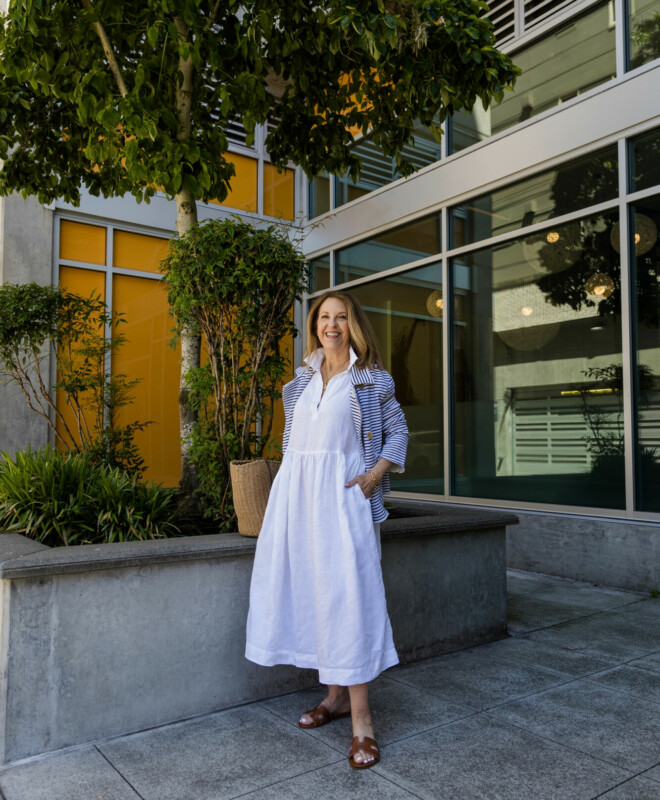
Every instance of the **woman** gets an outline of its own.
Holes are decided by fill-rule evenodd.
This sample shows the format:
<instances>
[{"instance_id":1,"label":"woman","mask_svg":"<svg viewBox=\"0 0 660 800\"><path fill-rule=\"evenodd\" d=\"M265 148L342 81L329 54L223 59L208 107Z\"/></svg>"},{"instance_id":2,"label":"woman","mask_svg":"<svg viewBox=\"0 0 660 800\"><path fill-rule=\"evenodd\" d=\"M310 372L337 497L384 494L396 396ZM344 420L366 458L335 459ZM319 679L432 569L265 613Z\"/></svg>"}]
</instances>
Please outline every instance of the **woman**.
<instances>
[{"instance_id":1,"label":"woman","mask_svg":"<svg viewBox=\"0 0 660 800\"><path fill-rule=\"evenodd\" d=\"M246 658L266 666L283 663L319 670L319 681L328 685L328 694L322 702L299 719L300 727L314 728L341 717L351 716L354 736L349 756L350 765L358 769L369 768L380 760L368 700L369 682L398 661L386 607L380 560L380 524L387 516L382 495L389 490L388 470L402 473L408 437L405 417L394 396L394 381L383 369L373 331L361 306L347 293L329 291L317 300L308 316L306 363L283 391L286 421L283 442L284 459L272 488L255 554L247 629Z\"/></svg>"}]
</instances>

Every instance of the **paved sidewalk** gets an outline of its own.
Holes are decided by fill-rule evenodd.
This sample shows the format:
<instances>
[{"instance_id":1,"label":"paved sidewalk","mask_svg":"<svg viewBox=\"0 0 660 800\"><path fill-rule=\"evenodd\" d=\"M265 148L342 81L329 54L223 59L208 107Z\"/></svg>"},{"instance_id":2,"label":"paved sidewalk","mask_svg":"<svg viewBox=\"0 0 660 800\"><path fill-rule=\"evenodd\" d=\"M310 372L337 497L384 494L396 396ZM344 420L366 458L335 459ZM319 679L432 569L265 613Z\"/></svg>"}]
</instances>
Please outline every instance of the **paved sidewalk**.
<instances>
[{"instance_id":1,"label":"paved sidewalk","mask_svg":"<svg viewBox=\"0 0 660 800\"><path fill-rule=\"evenodd\" d=\"M517 571L509 571L509 639L390 670L373 684L372 704L382 756L380 765L361 772L350 769L346 758L351 736L350 720L340 720L312 732L297 728L298 715L322 698L322 690L303 691L144 732L25 761L0 770L0 787L4 800L218 800L241 797L256 800L403 800L408 797L448 800L660 800L660 599Z\"/></svg>"}]
</instances>

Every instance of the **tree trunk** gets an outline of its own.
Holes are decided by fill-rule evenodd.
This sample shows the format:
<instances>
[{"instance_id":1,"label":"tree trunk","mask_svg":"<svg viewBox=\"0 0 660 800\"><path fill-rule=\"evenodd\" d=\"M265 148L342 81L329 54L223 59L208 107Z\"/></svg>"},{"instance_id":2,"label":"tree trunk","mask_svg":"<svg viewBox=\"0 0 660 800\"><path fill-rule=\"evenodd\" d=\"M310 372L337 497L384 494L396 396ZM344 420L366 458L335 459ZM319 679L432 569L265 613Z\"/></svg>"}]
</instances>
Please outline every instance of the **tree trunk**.
<instances>
[{"instance_id":1,"label":"tree trunk","mask_svg":"<svg viewBox=\"0 0 660 800\"><path fill-rule=\"evenodd\" d=\"M195 334L186 328L181 334L181 368L179 388L180 438L181 442L181 476L180 489L188 496L197 486L197 476L189 455L190 447L190 438L197 416L189 405L189 389L185 377L188 371L200 366L201 343L199 334ZM191 109L192 103L194 69L192 57L184 58L180 56L179 63L181 79L176 88L176 102L179 119L178 139L182 140L190 137L192 133ZM198 223L196 200L191 190L183 184L176 196L177 212L177 227L180 238L184 237L193 226ZM188 29L182 18L176 17L175 21L180 37L184 40L188 41Z\"/></svg>"}]
</instances>

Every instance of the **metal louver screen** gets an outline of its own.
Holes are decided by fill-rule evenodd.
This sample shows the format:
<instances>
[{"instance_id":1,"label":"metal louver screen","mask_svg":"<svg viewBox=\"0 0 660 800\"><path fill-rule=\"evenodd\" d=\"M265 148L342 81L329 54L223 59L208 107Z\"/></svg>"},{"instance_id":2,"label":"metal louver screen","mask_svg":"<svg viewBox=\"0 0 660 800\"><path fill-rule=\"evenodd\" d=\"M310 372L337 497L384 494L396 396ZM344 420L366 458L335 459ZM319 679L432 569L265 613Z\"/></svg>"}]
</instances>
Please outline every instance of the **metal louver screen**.
<instances>
[{"instance_id":1,"label":"metal louver screen","mask_svg":"<svg viewBox=\"0 0 660 800\"><path fill-rule=\"evenodd\" d=\"M492 2L488 3L489 10L484 12L483 16L489 19L493 26L498 45L513 38L515 34L515 8L516 4L515 0L495 0Z\"/></svg>"},{"instance_id":2,"label":"metal louver screen","mask_svg":"<svg viewBox=\"0 0 660 800\"><path fill-rule=\"evenodd\" d=\"M556 0L528 0L525 3L525 15L524 26L526 30L568 6L574 4L575 0L564 0L563 2Z\"/></svg>"},{"instance_id":3,"label":"metal louver screen","mask_svg":"<svg viewBox=\"0 0 660 800\"><path fill-rule=\"evenodd\" d=\"M525 0L521 3L516 0L494 0L488 3L489 8L482 15L490 20L493 26L497 42L500 45L511 40L515 37L521 35L560 11L576 3L578 0Z\"/></svg>"}]
</instances>

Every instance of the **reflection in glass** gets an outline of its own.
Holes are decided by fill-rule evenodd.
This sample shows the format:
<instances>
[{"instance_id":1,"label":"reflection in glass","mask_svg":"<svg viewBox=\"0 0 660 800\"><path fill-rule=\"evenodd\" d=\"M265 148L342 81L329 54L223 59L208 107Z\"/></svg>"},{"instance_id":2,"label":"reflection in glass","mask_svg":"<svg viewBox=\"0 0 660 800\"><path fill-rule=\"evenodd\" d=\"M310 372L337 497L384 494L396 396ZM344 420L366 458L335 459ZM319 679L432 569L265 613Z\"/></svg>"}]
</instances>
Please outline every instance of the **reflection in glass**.
<instances>
[{"instance_id":1,"label":"reflection in glass","mask_svg":"<svg viewBox=\"0 0 660 800\"><path fill-rule=\"evenodd\" d=\"M312 293L324 290L329 289L331 284L330 277L330 259L328 255L315 259L310 262L310 283L309 292Z\"/></svg>"},{"instance_id":2,"label":"reflection in glass","mask_svg":"<svg viewBox=\"0 0 660 800\"><path fill-rule=\"evenodd\" d=\"M455 392L455 494L462 496L613 508L624 508L623 397L621 380L620 277L619 256L612 239L618 215L609 213L562 226L553 226L539 234L480 251L452 260L453 288L463 302L463 314L453 319Z\"/></svg>"},{"instance_id":3,"label":"reflection in glass","mask_svg":"<svg viewBox=\"0 0 660 800\"><path fill-rule=\"evenodd\" d=\"M660 512L660 242L658 238L660 227L660 195L633 207L631 211L631 247L633 263L635 339L635 374L636 466L636 501L638 510Z\"/></svg>"},{"instance_id":4,"label":"reflection in glass","mask_svg":"<svg viewBox=\"0 0 660 800\"><path fill-rule=\"evenodd\" d=\"M660 184L660 129L657 129L631 140L632 168L632 190L637 191L655 186Z\"/></svg>"},{"instance_id":5,"label":"reflection in glass","mask_svg":"<svg viewBox=\"0 0 660 800\"><path fill-rule=\"evenodd\" d=\"M612 146L476 198L471 199L451 209L450 220L453 248L476 242L616 198L618 190L618 169L617 146Z\"/></svg>"},{"instance_id":6,"label":"reflection in glass","mask_svg":"<svg viewBox=\"0 0 660 800\"><path fill-rule=\"evenodd\" d=\"M634 4L629 2L630 15L629 30L629 58L631 69L654 60L660 57L660 0L635 0Z\"/></svg>"},{"instance_id":7,"label":"reflection in glass","mask_svg":"<svg viewBox=\"0 0 660 800\"><path fill-rule=\"evenodd\" d=\"M457 152L583 93L613 78L616 72L615 35L612 4L606 3L581 17L572 20L549 35L520 51L512 54L513 60L522 70L513 92L506 92L503 102L487 110L478 102L472 112L461 111L453 115L451 125L451 152Z\"/></svg>"},{"instance_id":8,"label":"reflection in glass","mask_svg":"<svg viewBox=\"0 0 660 800\"><path fill-rule=\"evenodd\" d=\"M355 287L350 290L363 306L374 328L385 362L385 367L394 378L397 398L406 414L410 435L405 474L392 474L392 489L430 493L443 493L444 487L443 475L442 338L442 297L441 264L433 264L385 279Z\"/></svg>"},{"instance_id":9,"label":"reflection in glass","mask_svg":"<svg viewBox=\"0 0 660 800\"><path fill-rule=\"evenodd\" d=\"M362 161L362 165L359 182L354 183L349 176L335 178L335 206L337 207L366 194L399 178L393 158L384 156L371 141L365 140L357 143L354 148ZM441 146L425 127L418 123L414 126L414 143L404 147L403 154L420 169L441 159Z\"/></svg>"},{"instance_id":10,"label":"reflection in glass","mask_svg":"<svg viewBox=\"0 0 660 800\"><path fill-rule=\"evenodd\" d=\"M346 248L336 251L335 258L339 271L339 282L343 283L375 272L379 272L433 255L440 251L440 214L436 213Z\"/></svg>"},{"instance_id":11,"label":"reflection in glass","mask_svg":"<svg viewBox=\"0 0 660 800\"><path fill-rule=\"evenodd\" d=\"M330 183L329 178L322 176L316 176L309 184L309 204L308 215L310 219L314 218L330 210Z\"/></svg>"}]
</instances>

